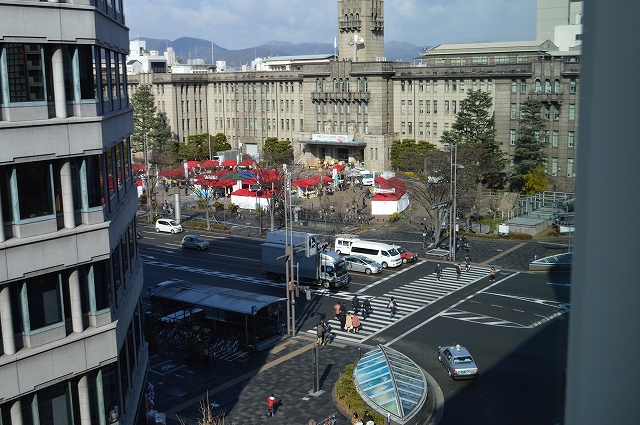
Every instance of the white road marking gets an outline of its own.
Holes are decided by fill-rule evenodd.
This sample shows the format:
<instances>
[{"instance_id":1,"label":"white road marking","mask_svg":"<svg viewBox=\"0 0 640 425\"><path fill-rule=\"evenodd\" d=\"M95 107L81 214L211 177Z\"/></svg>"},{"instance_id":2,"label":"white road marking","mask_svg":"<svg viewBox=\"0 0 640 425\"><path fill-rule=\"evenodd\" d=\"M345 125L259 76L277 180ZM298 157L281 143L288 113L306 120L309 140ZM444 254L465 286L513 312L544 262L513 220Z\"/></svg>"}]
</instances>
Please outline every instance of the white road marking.
<instances>
[{"instance_id":1,"label":"white road marking","mask_svg":"<svg viewBox=\"0 0 640 425\"><path fill-rule=\"evenodd\" d=\"M520 274L520 272L517 272L500 280L492 284L487 287L480 290L459 301L447 309L440 312L429 318L423 322L412 329L402 334L385 344L385 346L389 346L413 332L429 323L435 319L452 310L459 305L477 295L494 286L511 278ZM422 310L428 306L425 306L419 310Z\"/></svg>"}]
</instances>

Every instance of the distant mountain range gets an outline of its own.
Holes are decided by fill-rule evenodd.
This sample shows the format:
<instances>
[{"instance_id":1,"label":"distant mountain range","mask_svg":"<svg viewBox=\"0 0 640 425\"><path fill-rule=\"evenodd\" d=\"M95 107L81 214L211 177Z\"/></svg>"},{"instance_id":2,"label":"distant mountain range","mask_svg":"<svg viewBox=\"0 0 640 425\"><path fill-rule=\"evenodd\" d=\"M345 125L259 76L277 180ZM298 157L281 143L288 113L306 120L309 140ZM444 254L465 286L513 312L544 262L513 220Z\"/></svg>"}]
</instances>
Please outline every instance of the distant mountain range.
<instances>
[{"instance_id":1,"label":"distant mountain range","mask_svg":"<svg viewBox=\"0 0 640 425\"><path fill-rule=\"evenodd\" d=\"M270 41L258 46L235 50L230 50L214 44L214 57L216 61L225 60L228 67L238 67L249 63L257 57L267 58L268 57L316 54L332 54L334 51L332 43L303 43L293 44L288 42ZM157 50L161 56L170 46L174 49L177 58L182 59L182 63L187 63L188 59L202 58L207 63L211 63L212 49L212 44L209 40L187 37L183 37L175 40L159 39L140 37L141 40L146 40L147 50ZM422 47L410 43L390 41L385 43L385 54L388 61L403 61L410 62L421 53Z\"/></svg>"}]
</instances>

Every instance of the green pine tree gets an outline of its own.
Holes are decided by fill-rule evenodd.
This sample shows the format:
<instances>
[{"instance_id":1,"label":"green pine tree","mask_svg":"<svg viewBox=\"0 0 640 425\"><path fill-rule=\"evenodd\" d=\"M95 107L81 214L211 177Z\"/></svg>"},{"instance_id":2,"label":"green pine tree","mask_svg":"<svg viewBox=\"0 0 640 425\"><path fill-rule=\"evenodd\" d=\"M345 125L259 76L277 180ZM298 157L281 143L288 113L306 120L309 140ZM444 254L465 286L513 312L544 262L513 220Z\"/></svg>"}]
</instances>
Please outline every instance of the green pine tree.
<instances>
[{"instance_id":1,"label":"green pine tree","mask_svg":"<svg viewBox=\"0 0 640 425\"><path fill-rule=\"evenodd\" d=\"M157 111L154 97L149 86L138 86L138 88L131 97L131 105L133 109L134 121L134 132L131 138L132 152L142 152L144 149L145 136L148 149L158 149L161 151L165 144L172 139L171 128L167 125L163 115Z\"/></svg>"},{"instance_id":2,"label":"green pine tree","mask_svg":"<svg viewBox=\"0 0 640 425\"><path fill-rule=\"evenodd\" d=\"M460 159L468 161L463 163L465 169L464 173L473 176L476 182L485 184L489 187L497 188L502 186L504 182L506 160L500 147L500 143L495 140L495 131L494 120L489 112L492 108L492 100L487 92L470 90L465 99L460 102L460 109L450 131L444 131L440 141L445 145L458 145Z\"/></svg>"},{"instance_id":3,"label":"green pine tree","mask_svg":"<svg viewBox=\"0 0 640 425\"><path fill-rule=\"evenodd\" d=\"M266 138L263 148L264 160L268 166L278 166L282 164L291 164L293 161L293 148L290 141L286 140L278 140L276 137Z\"/></svg>"},{"instance_id":4,"label":"green pine tree","mask_svg":"<svg viewBox=\"0 0 640 425\"><path fill-rule=\"evenodd\" d=\"M525 184L525 176L530 173L533 174L537 172L538 168L543 166L547 158L547 154L545 150L548 146L548 142L540 138L540 134L544 131L545 123L541 115L542 103L537 100L530 99L524 102L521 106L522 110L521 117L519 120L520 126L515 144L513 159L513 165L510 177L510 185L512 191L518 191L522 190Z\"/></svg>"},{"instance_id":5,"label":"green pine tree","mask_svg":"<svg viewBox=\"0 0 640 425\"><path fill-rule=\"evenodd\" d=\"M435 145L422 140L417 142L413 139L405 139L401 140L393 140L390 152L392 167L398 171L403 172L424 173L425 165L425 159L427 152L436 150Z\"/></svg>"}]
</instances>

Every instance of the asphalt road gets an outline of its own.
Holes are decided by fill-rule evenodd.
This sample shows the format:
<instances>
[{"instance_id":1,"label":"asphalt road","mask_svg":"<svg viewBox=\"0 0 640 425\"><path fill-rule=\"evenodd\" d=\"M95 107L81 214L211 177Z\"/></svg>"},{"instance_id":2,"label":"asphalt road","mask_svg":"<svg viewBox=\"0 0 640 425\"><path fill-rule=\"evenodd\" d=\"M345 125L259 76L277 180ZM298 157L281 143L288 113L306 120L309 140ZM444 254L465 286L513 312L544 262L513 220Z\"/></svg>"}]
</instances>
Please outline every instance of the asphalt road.
<instances>
[{"instance_id":1,"label":"asphalt road","mask_svg":"<svg viewBox=\"0 0 640 425\"><path fill-rule=\"evenodd\" d=\"M564 382L562 375L566 354L570 286L568 274L553 275L518 271L539 252L563 248L559 246L540 244L528 246L512 241L502 241L476 249L472 240L473 268L457 279L451 265L447 263L440 283L434 277L435 262L422 259L417 263L387 270L378 275L352 274L352 284L340 291L315 290L311 302L299 297L296 305L298 333L315 334L315 326L320 317L330 320L334 328L336 341L367 346L385 344L405 354L434 377L443 391L446 403L439 424L551 424L562 423L564 412ZM179 243L183 235L156 234L151 227L141 226L140 253L144 262L145 286L171 279L179 279L277 296L285 296L284 284L270 280L260 273L260 240L221 234L202 235L212 243L208 251L182 250ZM480 380L453 382L437 359L437 345L462 343L470 350L481 370ZM349 303L355 293L372 299L374 315L363 321L362 331L355 335L342 332L333 317L333 306L337 301ZM421 241L414 233L378 229L360 237L396 242L410 249L421 249ZM399 304L398 314L390 319L386 306L391 295ZM489 264L500 267L496 283L489 282ZM149 303L146 292L142 303Z\"/></svg>"}]
</instances>

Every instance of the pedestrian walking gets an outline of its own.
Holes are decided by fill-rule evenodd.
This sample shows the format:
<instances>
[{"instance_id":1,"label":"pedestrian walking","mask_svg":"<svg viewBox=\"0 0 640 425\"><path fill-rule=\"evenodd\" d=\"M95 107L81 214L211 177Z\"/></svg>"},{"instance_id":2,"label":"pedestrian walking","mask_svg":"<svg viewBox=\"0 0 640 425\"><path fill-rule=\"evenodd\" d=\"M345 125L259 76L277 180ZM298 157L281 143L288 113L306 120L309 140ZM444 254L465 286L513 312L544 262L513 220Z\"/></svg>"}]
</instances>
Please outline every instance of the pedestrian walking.
<instances>
[{"instance_id":1,"label":"pedestrian walking","mask_svg":"<svg viewBox=\"0 0 640 425\"><path fill-rule=\"evenodd\" d=\"M370 302L371 298L365 298L364 303L363 301L362 309L363 319L365 319L370 316L373 312L373 310Z\"/></svg>"},{"instance_id":2,"label":"pedestrian walking","mask_svg":"<svg viewBox=\"0 0 640 425\"><path fill-rule=\"evenodd\" d=\"M369 423L370 421L372 425L373 423L373 419L369 412L366 409L363 417L362 420L365 425L370 425Z\"/></svg>"},{"instance_id":3,"label":"pedestrian walking","mask_svg":"<svg viewBox=\"0 0 640 425\"><path fill-rule=\"evenodd\" d=\"M352 314L350 311L346 316L345 324L343 328L347 333L350 333L352 329L353 330L352 318Z\"/></svg>"},{"instance_id":4,"label":"pedestrian walking","mask_svg":"<svg viewBox=\"0 0 640 425\"><path fill-rule=\"evenodd\" d=\"M469 254L468 254L464 256L465 266L465 271L467 271L467 273L470 269L470 265L472 260L471 259Z\"/></svg>"},{"instance_id":5,"label":"pedestrian walking","mask_svg":"<svg viewBox=\"0 0 640 425\"><path fill-rule=\"evenodd\" d=\"M340 313L340 309L341 305L339 301L334 305L334 314L336 319L338 319L339 313Z\"/></svg>"},{"instance_id":6,"label":"pedestrian walking","mask_svg":"<svg viewBox=\"0 0 640 425\"><path fill-rule=\"evenodd\" d=\"M323 340L322 345L326 346L330 341L332 328L330 324L328 322L324 322L323 325Z\"/></svg>"},{"instance_id":7,"label":"pedestrian walking","mask_svg":"<svg viewBox=\"0 0 640 425\"><path fill-rule=\"evenodd\" d=\"M437 281L440 281L442 273L442 268L440 264L441 263L437 263L436 270L435 268L436 277Z\"/></svg>"},{"instance_id":8,"label":"pedestrian walking","mask_svg":"<svg viewBox=\"0 0 640 425\"><path fill-rule=\"evenodd\" d=\"M361 327L361 323L359 318L357 314L354 314L352 317L352 326L354 330L354 333L358 333Z\"/></svg>"},{"instance_id":9,"label":"pedestrian walking","mask_svg":"<svg viewBox=\"0 0 640 425\"><path fill-rule=\"evenodd\" d=\"M390 314L389 318L392 319L395 314L397 310L397 304L393 296L391 298L387 307L388 308L390 309Z\"/></svg>"},{"instance_id":10,"label":"pedestrian walking","mask_svg":"<svg viewBox=\"0 0 640 425\"><path fill-rule=\"evenodd\" d=\"M323 343L324 335L324 320L322 319L321 318L317 325L317 345L321 345Z\"/></svg>"},{"instance_id":11,"label":"pedestrian walking","mask_svg":"<svg viewBox=\"0 0 640 425\"><path fill-rule=\"evenodd\" d=\"M267 412L267 416L270 417L276 415L275 408L275 406L278 401L275 397L273 393L271 393L267 400L268 407Z\"/></svg>"},{"instance_id":12,"label":"pedestrian walking","mask_svg":"<svg viewBox=\"0 0 640 425\"><path fill-rule=\"evenodd\" d=\"M496 271L495 267L491 267L490 272L490 282L495 282L496 276Z\"/></svg>"},{"instance_id":13,"label":"pedestrian walking","mask_svg":"<svg viewBox=\"0 0 640 425\"><path fill-rule=\"evenodd\" d=\"M354 295L351 302L352 302L352 307L355 313L357 313L360 309L360 302L357 296L358 295Z\"/></svg>"},{"instance_id":14,"label":"pedestrian walking","mask_svg":"<svg viewBox=\"0 0 640 425\"><path fill-rule=\"evenodd\" d=\"M346 311L346 307L344 303L342 303L340 307L340 310L338 316L338 321L339 319L341 325L341 329L345 330L344 329L346 324L346 315L347 317Z\"/></svg>"},{"instance_id":15,"label":"pedestrian walking","mask_svg":"<svg viewBox=\"0 0 640 425\"><path fill-rule=\"evenodd\" d=\"M359 417L358 413L355 413L354 411L351 421L351 425L364 425Z\"/></svg>"},{"instance_id":16,"label":"pedestrian walking","mask_svg":"<svg viewBox=\"0 0 640 425\"><path fill-rule=\"evenodd\" d=\"M456 270L457 280L459 280L461 276L462 268L462 266L459 262L456 266Z\"/></svg>"}]
</instances>

